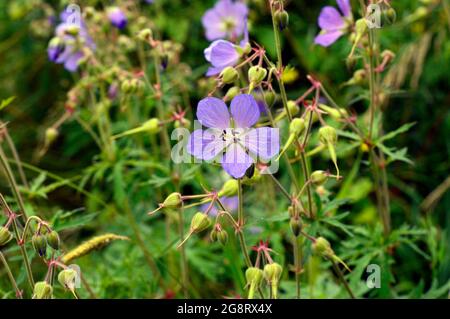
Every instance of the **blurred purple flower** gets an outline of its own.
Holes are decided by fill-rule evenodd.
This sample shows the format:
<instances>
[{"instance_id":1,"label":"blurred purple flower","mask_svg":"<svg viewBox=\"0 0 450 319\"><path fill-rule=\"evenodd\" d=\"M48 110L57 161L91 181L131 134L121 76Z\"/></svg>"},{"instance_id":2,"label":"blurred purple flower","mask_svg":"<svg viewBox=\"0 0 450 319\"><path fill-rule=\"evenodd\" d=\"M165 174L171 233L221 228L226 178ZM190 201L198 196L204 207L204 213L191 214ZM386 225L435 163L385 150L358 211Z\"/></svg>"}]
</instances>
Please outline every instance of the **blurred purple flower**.
<instances>
[{"instance_id":1,"label":"blurred purple flower","mask_svg":"<svg viewBox=\"0 0 450 319\"><path fill-rule=\"evenodd\" d=\"M244 33L248 10L247 6L241 2L229 0L219 0L214 7L206 11L202 18L202 23L205 29L206 38L210 41L227 38L233 40L239 37Z\"/></svg>"},{"instance_id":2,"label":"blurred purple flower","mask_svg":"<svg viewBox=\"0 0 450 319\"><path fill-rule=\"evenodd\" d=\"M144 1L148 4L154 4L155 0L146 0Z\"/></svg>"},{"instance_id":3,"label":"blurred purple flower","mask_svg":"<svg viewBox=\"0 0 450 319\"><path fill-rule=\"evenodd\" d=\"M233 213L237 211L239 202L237 196L229 197L224 196L220 198L220 200L224 207L228 212ZM210 208L209 215L212 216L217 216L218 211L219 211L215 204ZM210 204L211 203L205 203L207 204L203 204L200 208L200 210L204 212L209 208Z\"/></svg>"},{"instance_id":4,"label":"blurred purple flower","mask_svg":"<svg viewBox=\"0 0 450 319\"><path fill-rule=\"evenodd\" d=\"M68 71L73 72L78 68L79 61L84 57L83 48L84 47L90 48L91 50L95 50L95 44L89 35L88 35L86 27L84 23L81 19L76 24L73 20L68 12L65 11L60 14L61 22L55 29L55 36L49 43L47 51L49 60L58 64L64 64L64 66Z\"/></svg>"},{"instance_id":5,"label":"blurred purple flower","mask_svg":"<svg viewBox=\"0 0 450 319\"><path fill-rule=\"evenodd\" d=\"M249 38L247 28L247 23L245 23L244 32L244 37L241 42L239 46L232 43L226 40L216 40L210 44L210 46L204 50L204 55L206 60L211 63L211 67L207 71L206 76L213 76L219 74L225 67L237 65L241 56L250 48L249 43Z\"/></svg>"},{"instance_id":6,"label":"blurred purple flower","mask_svg":"<svg viewBox=\"0 0 450 319\"><path fill-rule=\"evenodd\" d=\"M223 100L213 97L208 97L201 100L198 105L197 110L197 117L201 124L209 129L205 130L199 129L194 131L190 136L187 147L187 151L196 158L208 161L214 159L218 159L225 171L234 178L242 178L245 174L247 170L256 160L255 158L258 157L264 160L269 160L279 152L279 137L277 129L268 127L251 128L258 120L260 116L260 112L257 104L253 96L246 94L239 94L231 101L230 112Z\"/></svg>"},{"instance_id":7,"label":"blurred purple flower","mask_svg":"<svg viewBox=\"0 0 450 319\"><path fill-rule=\"evenodd\" d=\"M332 44L340 37L345 33L345 29L347 28L349 23L352 19L352 15L350 3L350 0L336 0L337 3L342 14L335 8L330 6L325 6L321 11L318 20L318 24L321 29L320 33L316 37L314 41L315 43L320 45L326 47Z\"/></svg>"},{"instance_id":8,"label":"blurred purple flower","mask_svg":"<svg viewBox=\"0 0 450 319\"><path fill-rule=\"evenodd\" d=\"M120 8L116 7L112 7L108 9L108 17L112 25L118 28L119 29L123 29L127 25L128 21L125 14Z\"/></svg>"}]
</instances>

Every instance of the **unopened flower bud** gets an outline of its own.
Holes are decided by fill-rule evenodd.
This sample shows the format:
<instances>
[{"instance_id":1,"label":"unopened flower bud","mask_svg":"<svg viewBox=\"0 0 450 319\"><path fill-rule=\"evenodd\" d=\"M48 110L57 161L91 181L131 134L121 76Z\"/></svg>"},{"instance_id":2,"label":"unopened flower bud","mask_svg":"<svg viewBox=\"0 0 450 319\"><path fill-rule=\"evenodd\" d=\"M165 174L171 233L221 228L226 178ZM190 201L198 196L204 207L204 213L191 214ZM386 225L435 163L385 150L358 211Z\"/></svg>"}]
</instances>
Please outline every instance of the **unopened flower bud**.
<instances>
[{"instance_id":1,"label":"unopened flower bud","mask_svg":"<svg viewBox=\"0 0 450 319\"><path fill-rule=\"evenodd\" d=\"M329 126L324 126L319 129L319 139L321 143L326 144L330 144L335 145L337 141L337 133L335 129L333 127Z\"/></svg>"},{"instance_id":2,"label":"unopened flower bud","mask_svg":"<svg viewBox=\"0 0 450 319\"><path fill-rule=\"evenodd\" d=\"M53 230L49 233L48 233L45 235L48 245L55 250L59 250L60 246L60 238L57 232Z\"/></svg>"},{"instance_id":3,"label":"unopened flower bud","mask_svg":"<svg viewBox=\"0 0 450 319\"><path fill-rule=\"evenodd\" d=\"M159 132L160 126L159 127L160 122L158 118L153 118L143 123L143 125L142 125L145 130L151 134L155 134Z\"/></svg>"},{"instance_id":4,"label":"unopened flower bud","mask_svg":"<svg viewBox=\"0 0 450 319\"><path fill-rule=\"evenodd\" d=\"M225 95L225 100L227 101L231 100L240 93L240 88L238 86L234 86L230 88Z\"/></svg>"},{"instance_id":5,"label":"unopened flower bud","mask_svg":"<svg viewBox=\"0 0 450 319\"><path fill-rule=\"evenodd\" d=\"M287 102L287 106L289 111L292 117L298 114L300 110L300 108L299 107L295 101L290 100Z\"/></svg>"},{"instance_id":6,"label":"unopened flower bud","mask_svg":"<svg viewBox=\"0 0 450 319\"><path fill-rule=\"evenodd\" d=\"M59 134L58 130L56 128L52 127L48 128L47 128L45 132L45 145L49 146L50 145L55 141Z\"/></svg>"},{"instance_id":7,"label":"unopened flower bud","mask_svg":"<svg viewBox=\"0 0 450 319\"><path fill-rule=\"evenodd\" d=\"M313 249L316 254L329 258L334 255L334 252L331 247L330 242L329 244L328 240L323 237L318 237L313 244Z\"/></svg>"},{"instance_id":8,"label":"unopened flower bud","mask_svg":"<svg viewBox=\"0 0 450 319\"><path fill-rule=\"evenodd\" d=\"M132 91L131 87L131 83L129 79L125 79L127 80L122 81L121 86L121 91L126 94L131 92Z\"/></svg>"},{"instance_id":9,"label":"unopened flower bud","mask_svg":"<svg viewBox=\"0 0 450 319\"><path fill-rule=\"evenodd\" d=\"M211 225L211 221L209 217L205 214L201 212L197 212L193 217L191 221L190 230L191 234L199 233L206 229Z\"/></svg>"},{"instance_id":10,"label":"unopened flower bud","mask_svg":"<svg viewBox=\"0 0 450 319\"><path fill-rule=\"evenodd\" d=\"M289 129L289 133L292 134L296 136L298 136L302 133L305 128L305 120L302 118L294 118L290 124Z\"/></svg>"},{"instance_id":11,"label":"unopened flower bud","mask_svg":"<svg viewBox=\"0 0 450 319\"><path fill-rule=\"evenodd\" d=\"M69 268L62 270L58 275L58 280L60 284L64 287L69 290L74 291L77 277L77 273L74 269Z\"/></svg>"},{"instance_id":12,"label":"unopened flower bud","mask_svg":"<svg viewBox=\"0 0 450 319\"><path fill-rule=\"evenodd\" d=\"M284 10L281 10L276 12L274 17L277 25L278 25L279 29L282 30L286 28L288 26L289 22L289 17L288 13Z\"/></svg>"},{"instance_id":13,"label":"unopened flower bud","mask_svg":"<svg viewBox=\"0 0 450 319\"><path fill-rule=\"evenodd\" d=\"M51 299L53 290L52 286L50 285L45 281L40 281L42 282L36 282L34 288L32 298L35 299Z\"/></svg>"},{"instance_id":14,"label":"unopened flower bud","mask_svg":"<svg viewBox=\"0 0 450 319\"><path fill-rule=\"evenodd\" d=\"M175 209L181 207L182 203L182 197L180 193L176 192L172 193L164 200L164 201L162 205L164 208Z\"/></svg>"},{"instance_id":15,"label":"unopened flower bud","mask_svg":"<svg viewBox=\"0 0 450 319\"><path fill-rule=\"evenodd\" d=\"M325 171L321 170L317 170L313 172L312 173L310 177L312 183L316 185L321 185L326 182L327 178L328 180L328 175Z\"/></svg>"},{"instance_id":16,"label":"unopened flower bud","mask_svg":"<svg viewBox=\"0 0 450 319\"><path fill-rule=\"evenodd\" d=\"M275 282L273 281L278 282L281 277L283 270L282 266L277 263L273 263L269 264L266 264L264 268L263 275L264 273L264 278L270 283Z\"/></svg>"},{"instance_id":17,"label":"unopened flower bud","mask_svg":"<svg viewBox=\"0 0 450 319\"><path fill-rule=\"evenodd\" d=\"M272 106L275 101L276 97L275 93L274 93L271 91L268 91L264 92L264 100L268 106Z\"/></svg>"},{"instance_id":18,"label":"unopened flower bud","mask_svg":"<svg viewBox=\"0 0 450 319\"><path fill-rule=\"evenodd\" d=\"M221 230L217 235L218 240L221 244L221 245L225 246L228 241L228 234L225 230Z\"/></svg>"},{"instance_id":19,"label":"unopened flower bud","mask_svg":"<svg viewBox=\"0 0 450 319\"><path fill-rule=\"evenodd\" d=\"M218 196L220 197L224 196L229 197L236 195L238 191L238 181L234 179L230 179L224 183L221 190L219 191Z\"/></svg>"},{"instance_id":20,"label":"unopened flower bud","mask_svg":"<svg viewBox=\"0 0 450 319\"><path fill-rule=\"evenodd\" d=\"M38 234L37 233L32 236L32 243L35 250L38 254L40 257L44 257L46 253L47 245L46 237L44 235Z\"/></svg>"},{"instance_id":21,"label":"unopened flower bud","mask_svg":"<svg viewBox=\"0 0 450 319\"><path fill-rule=\"evenodd\" d=\"M140 31L139 30L138 37L140 40L148 42L149 41L152 39L152 30L148 28L147 28Z\"/></svg>"},{"instance_id":22,"label":"unopened flower bud","mask_svg":"<svg viewBox=\"0 0 450 319\"><path fill-rule=\"evenodd\" d=\"M249 284L249 288L248 299L253 299L255 291L260 285L264 275L262 270L258 268L254 267L249 267L246 271L245 275L247 283L248 286Z\"/></svg>"},{"instance_id":23,"label":"unopened flower bud","mask_svg":"<svg viewBox=\"0 0 450 319\"><path fill-rule=\"evenodd\" d=\"M4 246L5 245L11 240L12 240L13 236L12 234L6 227L2 226L0 229L0 247Z\"/></svg>"},{"instance_id":24,"label":"unopened flower bud","mask_svg":"<svg viewBox=\"0 0 450 319\"><path fill-rule=\"evenodd\" d=\"M319 104L319 108L326 112L333 118L337 120L348 115L347 111L346 110L342 108L338 109L328 106L324 104Z\"/></svg>"},{"instance_id":25,"label":"unopened flower bud","mask_svg":"<svg viewBox=\"0 0 450 319\"><path fill-rule=\"evenodd\" d=\"M227 66L229 67L224 68L220 74L221 79L224 84L230 84L234 82L239 79L239 74L237 70L233 67L231 66Z\"/></svg>"},{"instance_id":26,"label":"unopened flower bud","mask_svg":"<svg viewBox=\"0 0 450 319\"><path fill-rule=\"evenodd\" d=\"M380 5L382 6L381 11L381 24L382 28L383 26L392 25L396 20L397 15L395 9L394 9L389 5L382 1Z\"/></svg>"},{"instance_id":27,"label":"unopened flower bud","mask_svg":"<svg viewBox=\"0 0 450 319\"><path fill-rule=\"evenodd\" d=\"M295 237L297 237L300 235L302 228L302 222L300 218L298 217L292 217L290 220L290 226L291 230Z\"/></svg>"},{"instance_id":28,"label":"unopened flower bud","mask_svg":"<svg viewBox=\"0 0 450 319\"><path fill-rule=\"evenodd\" d=\"M249 81L253 87L257 86L258 85L263 81L267 74L267 70L264 68L260 66L253 66L249 69L248 73L248 77Z\"/></svg>"}]
</instances>

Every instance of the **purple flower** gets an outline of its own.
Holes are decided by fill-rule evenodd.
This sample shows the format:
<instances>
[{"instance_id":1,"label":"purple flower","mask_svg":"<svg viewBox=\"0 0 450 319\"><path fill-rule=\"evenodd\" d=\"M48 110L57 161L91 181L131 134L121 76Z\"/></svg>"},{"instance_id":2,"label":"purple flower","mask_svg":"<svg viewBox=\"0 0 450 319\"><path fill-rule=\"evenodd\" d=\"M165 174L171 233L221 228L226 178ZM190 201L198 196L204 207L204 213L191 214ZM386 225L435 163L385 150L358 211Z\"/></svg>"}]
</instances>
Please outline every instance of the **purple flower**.
<instances>
[{"instance_id":1,"label":"purple flower","mask_svg":"<svg viewBox=\"0 0 450 319\"><path fill-rule=\"evenodd\" d=\"M204 50L204 55L206 60L211 63L211 67L207 70L206 76L213 76L218 74L226 67L231 66L235 66L239 61L242 55L250 50L249 39L247 28L247 23L245 23L244 33L244 37L241 42L239 46L232 43L226 40L216 40L210 44L210 46Z\"/></svg>"},{"instance_id":2,"label":"purple flower","mask_svg":"<svg viewBox=\"0 0 450 319\"><path fill-rule=\"evenodd\" d=\"M253 96L246 94L239 94L231 101L230 112L223 100L213 97L208 97L201 100L198 105L197 110L197 118L203 126L208 127L207 130L198 129L193 132L189 138L187 151L196 158L208 161L215 159L220 162L225 171L234 178L240 178L244 176L248 168L259 159L266 161L269 160L279 152L279 140L278 129L267 127L251 128L259 120L260 112L257 104Z\"/></svg>"},{"instance_id":3,"label":"purple flower","mask_svg":"<svg viewBox=\"0 0 450 319\"><path fill-rule=\"evenodd\" d=\"M112 7L108 9L108 17L112 25L118 28L119 29L123 29L127 25L128 21L124 13L120 8L116 7Z\"/></svg>"},{"instance_id":4,"label":"purple flower","mask_svg":"<svg viewBox=\"0 0 450 319\"><path fill-rule=\"evenodd\" d=\"M146 0L144 1L148 4L154 4L154 1L156 0Z\"/></svg>"},{"instance_id":5,"label":"purple flower","mask_svg":"<svg viewBox=\"0 0 450 319\"><path fill-rule=\"evenodd\" d=\"M220 198L220 200L226 210L231 213L237 211L239 202L237 196L229 197L224 196ZM215 204L210 208L209 212L209 216L217 216L218 210ZM200 208L201 211L206 212L210 205L210 203L205 203L207 204L203 204Z\"/></svg>"},{"instance_id":6,"label":"purple flower","mask_svg":"<svg viewBox=\"0 0 450 319\"><path fill-rule=\"evenodd\" d=\"M64 66L68 71L73 72L78 68L79 61L84 57L83 48L85 47L95 50L95 44L88 34L85 24L81 19L76 23L72 16L68 12L64 11L61 15L61 23L56 27L55 36L50 42L47 51L50 62L51 61L58 64L64 64Z\"/></svg>"},{"instance_id":7,"label":"purple flower","mask_svg":"<svg viewBox=\"0 0 450 319\"><path fill-rule=\"evenodd\" d=\"M230 0L219 0L213 8L206 11L202 18L202 23L205 29L206 37L209 41L226 38L233 39L240 37L244 33L248 12L248 8L244 3Z\"/></svg>"},{"instance_id":8,"label":"purple flower","mask_svg":"<svg viewBox=\"0 0 450 319\"><path fill-rule=\"evenodd\" d=\"M209 47L204 50L205 59L213 65L208 69L206 76L211 76L219 74L225 67L230 66L235 66L238 62L240 58L240 55L238 51L239 47L228 41L224 40L217 40L212 42Z\"/></svg>"},{"instance_id":9,"label":"purple flower","mask_svg":"<svg viewBox=\"0 0 450 319\"><path fill-rule=\"evenodd\" d=\"M327 6L322 9L319 16L318 21L319 26L321 29L320 33L317 35L314 42L322 46L327 47L333 43L346 32L347 27L352 20L352 15L350 3L350 0L336 0L342 15L335 7Z\"/></svg>"}]
</instances>

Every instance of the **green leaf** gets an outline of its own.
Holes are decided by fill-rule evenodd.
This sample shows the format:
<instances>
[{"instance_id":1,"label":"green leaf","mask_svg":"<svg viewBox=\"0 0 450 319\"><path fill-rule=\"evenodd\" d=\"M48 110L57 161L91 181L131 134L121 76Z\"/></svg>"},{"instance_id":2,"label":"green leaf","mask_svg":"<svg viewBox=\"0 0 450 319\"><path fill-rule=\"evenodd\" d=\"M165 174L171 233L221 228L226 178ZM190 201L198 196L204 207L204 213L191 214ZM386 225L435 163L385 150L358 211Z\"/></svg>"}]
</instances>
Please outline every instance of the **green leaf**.
<instances>
[{"instance_id":1,"label":"green leaf","mask_svg":"<svg viewBox=\"0 0 450 319\"><path fill-rule=\"evenodd\" d=\"M15 96L11 96L13 97L10 97L6 99L2 100L2 102L0 104L0 111L6 107L10 104L12 103L15 98Z\"/></svg>"},{"instance_id":2,"label":"green leaf","mask_svg":"<svg viewBox=\"0 0 450 319\"><path fill-rule=\"evenodd\" d=\"M117 163L114 167L113 171L114 191L114 199L116 203L120 204L124 202L126 198L125 189L125 185L123 180L122 167L123 169L122 163Z\"/></svg>"},{"instance_id":3,"label":"green leaf","mask_svg":"<svg viewBox=\"0 0 450 319\"><path fill-rule=\"evenodd\" d=\"M413 123L408 123L403 125L397 129L388 133L381 137L376 141L376 145L377 143L381 143L384 141L391 139L400 134L406 132L413 126L417 123L415 122L411 122Z\"/></svg>"},{"instance_id":4,"label":"green leaf","mask_svg":"<svg viewBox=\"0 0 450 319\"><path fill-rule=\"evenodd\" d=\"M412 165L414 164L410 159L406 157L407 152L407 148L406 147L399 150L394 148L389 148L382 144L377 144L377 145L383 153L384 153L389 157L387 162L390 163L396 161L400 161L405 162Z\"/></svg>"}]
</instances>

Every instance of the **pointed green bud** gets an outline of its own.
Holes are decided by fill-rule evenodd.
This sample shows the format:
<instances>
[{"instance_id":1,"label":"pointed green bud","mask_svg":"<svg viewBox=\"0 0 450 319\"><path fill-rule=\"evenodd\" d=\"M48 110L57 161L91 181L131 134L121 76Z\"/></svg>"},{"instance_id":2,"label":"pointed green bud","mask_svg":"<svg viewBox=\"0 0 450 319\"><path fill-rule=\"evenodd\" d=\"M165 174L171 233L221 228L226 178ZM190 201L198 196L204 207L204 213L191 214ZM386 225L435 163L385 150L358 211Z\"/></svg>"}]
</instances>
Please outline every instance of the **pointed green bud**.
<instances>
[{"instance_id":1,"label":"pointed green bud","mask_svg":"<svg viewBox=\"0 0 450 319\"><path fill-rule=\"evenodd\" d=\"M217 240L222 244L220 245L225 246L228 241L228 233L224 230L222 229L221 231L217 233Z\"/></svg>"},{"instance_id":2,"label":"pointed green bud","mask_svg":"<svg viewBox=\"0 0 450 319\"><path fill-rule=\"evenodd\" d=\"M313 172L312 173L310 177L312 183L316 185L321 185L325 183L328 178L328 174L325 171L321 170L317 170Z\"/></svg>"},{"instance_id":3,"label":"pointed green bud","mask_svg":"<svg viewBox=\"0 0 450 319\"><path fill-rule=\"evenodd\" d=\"M290 100L287 102L287 106L289 111L292 117L298 114L300 110L300 108L299 107L295 101Z\"/></svg>"},{"instance_id":4,"label":"pointed green bud","mask_svg":"<svg viewBox=\"0 0 450 319\"><path fill-rule=\"evenodd\" d=\"M336 109L331 107L324 104L319 104L319 108L326 112L333 118L337 120L342 118L343 117L347 116L347 113L345 109L339 108L341 109Z\"/></svg>"},{"instance_id":5,"label":"pointed green bud","mask_svg":"<svg viewBox=\"0 0 450 319\"><path fill-rule=\"evenodd\" d=\"M264 68L260 66L253 66L249 69L248 73L248 77L249 81L253 86L254 87L258 85L263 81L267 74L267 70Z\"/></svg>"},{"instance_id":6,"label":"pointed green bud","mask_svg":"<svg viewBox=\"0 0 450 319\"><path fill-rule=\"evenodd\" d=\"M282 266L277 263L273 263L269 264L266 264L264 268L264 276L267 281L270 285L272 293L272 298L277 299L278 295L278 286L283 270Z\"/></svg>"},{"instance_id":7,"label":"pointed green bud","mask_svg":"<svg viewBox=\"0 0 450 319\"><path fill-rule=\"evenodd\" d=\"M330 258L334 255L334 251L333 251L329 242L323 237L318 237L315 241L312 246L315 253L321 256L325 257Z\"/></svg>"},{"instance_id":8,"label":"pointed green bud","mask_svg":"<svg viewBox=\"0 0 450 319\"><path fill-rule=\"evenodd\" d=\"M223 184L222 189L218 192L218 196L220 197L224 196L229 197L236 195L238 191L238 181L234 179L230 179Z\"/></svg>"},{"instance_id":9,"label":"pointed green bud","mask_svg":"<svg viewBox=\"0 0 450 319\"><path fill-rule=\"evenodd\" d=\"M275 93L271 91L265 91L263 95L264 96L264 100L268 107L272 106L274 104L276 97Z\"/></svg>"},{"instance_id":10,"label":"pointed green bud","mask_svg":"<svg viewBox=\"0 0 450 319\"><path fill-rule=\"evenodd\" d=\"M152 30L148 28L141 30L138 34L138 38L143 41L149 42L152 38L153 34L152 35Z\"/></svg>"},{"instance_id":11,"label":"pointed green bud","mask_svg":"<svg viewBox=\"0 0 450 319\"><path fill-rule=\"evenodd\" d=\"M36 282L34 288L33 292L32 299L51 299L53 290L52 286L50 285L45 281L40 281L42 282Z\"/></svg>"},{"instance_id":12,"label":"pointed green bud","mask_svg":"<svg viewBox=\"0 0 450 319\"><path fill-rule=\"evenodd\" d=\"M132 89L131 88L131 83L129 79L125 79L127 80L122 81L121 86L121 91L126 94L131 93Z\"/></svg>"},{"instance_id":13,"label":"pointed green bud","mask_svg":"<svg viewBox=\"0 0 450 319\"><path fill-rule=\"evenodd\" d=\"M76 280L78 275L76 271L74 269L69 268L62 270L58 275L58 280L61 285L65 288L74 292Z\"/></svg>"},{"instance_id":14,"label":"pointed green bud","mask_svg":"<svg viewBox=\"0 0 450 319\"><path fill-rule=\"evenodd\" d=\"M218 229L217 231L215 227L214 227L210 234L210 238L211 242L216 242L218 239L217 233L218 235Z\"/></svg>"},{"instance_id":15,"label":"pointed green bud","mask_svg":"<svg viewBox=\"0 0 450 319\"><path fill-rule=\"evenodd\" d=\"M60 238L57 232L53 230L49 233L48 233L45 235L48 245L55 250L59 250L60 246Z\"/></svg>"},{"instance_id":16,"label":"pointed green bud","mask_svg":"<svg viewBox=\"0 0 450 319\"><path fill-rule=\"evenodd\" d=\"M295 237L297 237L300 235L302 228L302 222L300 218L292 217L290 220L290 226L291 230Z\"/></svg>"},{"instance_id":17,"label":"pointed green bud","mask_svg":"<svg viewBox=\"0 0 450 319\"><path fill-rule=\"evenodd\" d=\"M333 127L329 126L324 126L319 129L319 139L321 143L326 144L330 144L335 145L337 142L337 133L335 129Z\"/></svg>"},{"instance_id":18,"label":"pointed green bud","mask_svg":"<svg viewBox=\"0 0 450 319\"><path fill-rule=\"evenodd\" d=\"M229 67L224 68L220 74L221 79L224 84L230 84L234 82L239 79L239 74L237 70L233 67L231 66L227 66Z\"/></svg>"},{"instance_id":19,"label":"pointed green bud","mask_svg":"<svg viewBox=\"0 0 450 319\"><path fill-rule=\"evenodd\" d=\"M0 229L0 247L4 246L5 245L10 241L11 241L13 237L12 233L5 227L3 225Z\"/></svg>"},{"instance_id":20,"label":"pointed green bud","mask_svg":"<svg viewBox=\"0 0 450 319\"><path fill-rule=\"evenodd\" d=\"M40 257L44 257L46 255L47 243L46 238L44 235L38 234L37 233L32 236L32 243L35 250L38 254Z\"/></svg>"},{"instance_id":21,"label":"pointed green bud","mask_svg":"<svg viewBox=\"0 0 450 319\"><path fill-rule=\"evenodd\" d=\"M267 264L265 265L263 273L264 273L264 278L270 283L275 282L273 281L277 282L280 280L283 270L282 266L277 263L270 263L272 264Z\"/></svg>"},{"instance_id":22,"label":"pointed green bud","mask_svg":"<svg viewBox=\"0 0 450 319\"><path fill-rule=\"evenodd\" d=\"M145 122L142 125L145 130L151 134L155 134L159 132L160 128L160 122L158 118L152 118Z\"/></svg>"},{"instance_id":23,"label":"pointed green bud","mask_svg":"<svg viewBox=\"0 0 450 319\"><path fill-rule=\"evenodd\" d=\"M302 118L294 118L290 124L289 129L289 133L294 135L297 136L298 136L304 131L305 127L305 120Z\"/></svg>"},{"instance_id":24,"label":"pointed green bud","mask_svg":"<svg viewBox=\"0 0 450 319\"><path fill-rule=\"evenodd\" d=\"M249 288L248 299L253 299L256 290L260 285L264 275L262 270L258 268L254 267L249 267L246 271L245 275L247 283L248 286L249 284Z\"/></svg>"},{"instance_id":25,"label":"pointed green bud","mask_svg":"<svg viewBox=\"0 0 450 319\"><path fill-rule=\"evenodd\" d=\"M355 41L359 41L360 38L364 35L367 30L367 23L365 19L363 18L359 19L355 22L355 27L356 37Z\"/></svg>"},{"instance_id":26,"label":"pointed green bud","mask_svg":"<svg viewBox=\"0 0 450 319\"><path fill-rule=\"evenodd\" d=\"M231 100L240 93L240 88L238 86L234 86L230 88L225 95L225 100L227 101Z\"/></svg>"},{"instance_id":27,"label":"pointed green bud","mask_svg":"<svg viewBox=\"0 0 450 319\"><path fill-rule=\"evenodd\" d=\"M57 129L53 127L49 127L51 128L47 128L45 132L45 145L49 146L50 145L56 140L59 134L59 133Z\"/></svg>"},{"instance_id":28,"label":"pointed green bud","mask_svg":"<svg viewBox=\"0 0 450 319\"><path fill-rule=\"evenodd\" d=\"M180 193L176 192L173 193L171 193L164 201L162 205L163 207L164 208L175 209L181 207L182 203L182 197Z\"/></svg>"},{"instance_id":29,"label":"pointed green bud","mask_svg":"<svg viewBox=\"0 0 450 319\"><path fill-rule=\"evenodd\" d=\"M286 28L288 26L289 22L289 17L288 13L284 10L280 10L276 12L274 17L277 25L280 30L282 30Z\"/></svg>"},{"instance_id":30,"label":"pointed green bud","mask_svg":"<svg viewBox=\"0 0 450 319\"><path fill-rule=\"evenodd\" d=\"M389 5L384 2L381 3L382 6L381 13L381 25L382 27L394 24L396 20L397 16L395 9L393 8Z\"/></svg>"},{"instance_id":31,"label":"pointed green bud","mask_svg":"<svg viewBox=\"0 0 450 319\"><path fill-rule=\"evenodd\" d=\"M211 225L211 221L209 217L205 214L201 212L197 212L193 217L191 221L190 232L194 234L199 233L206 229Z\"/></svg>"}]
</instances>

